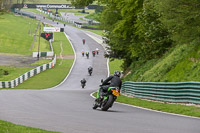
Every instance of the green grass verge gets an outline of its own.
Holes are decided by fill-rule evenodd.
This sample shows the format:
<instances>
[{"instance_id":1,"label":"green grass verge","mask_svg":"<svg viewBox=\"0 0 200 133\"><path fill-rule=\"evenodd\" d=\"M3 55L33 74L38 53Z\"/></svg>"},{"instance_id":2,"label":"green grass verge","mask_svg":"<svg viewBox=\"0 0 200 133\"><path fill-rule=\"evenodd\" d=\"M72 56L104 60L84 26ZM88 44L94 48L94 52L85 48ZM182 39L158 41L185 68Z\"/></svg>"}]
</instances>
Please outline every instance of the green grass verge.
<instances>
[{"instance_id":1,"label":"green grass verge","mask_svg":"<svg viewBox=\"0 0 200 133\"><path fill-rule=\"evenodd\" d=\"M195 81L200 81L199 79L200 71L200 65L199 61L200 55L199 56L200 46L196 44L184 44L175 47L172 49L161 58L159 59L153 59L145 62L141 62L137 61L133 62L131 68L131 73L127 76L124 79L124 81L147 82L174 82Z\"/></svg>"},{"instance_id":2,"label":"green grass verge","mask_svg":"<svg viewBox=\"0 0 200 133\"><path fill-rule=\"evenodd\" d=\"M13 124L13 123L0 120L0 132L3 133L58 133L60 132L48 131L37 128L33 128L19 125Z\"/></svg>"},{"instance_id":3,"label":"green grass verge","mask_svg":"<svg viewBox=\"0 0 200 133\"><path fill-rule=\"evenodd\" d=\"M28 50L32 47L31 46L33 41L33 37L37 26L38 21L37 20L21 16L14 16L14 15L10 13L6 13L3 15L1 15L0 20L0 53L12 53L26 55L31 55L33 51ZM42 38L41 37L40 50L43 51L47 51L49 50L49 46L47 41ZM38 41L38 37L37 40L36 38L35 47L37 48Z\"/></svg>"},{"instance_id":4,"label":"green grass verge","mask_svg":"<svg viewBox=\"0 0 200 133\"><path fill-rule=\"evenodd\" d=\"M109 65L110 74L111 74L115 73L113 72L117 70L119 71L122 71L122 69L121 65L123 64L123 60L117 59L111 60L110 58Z\"/></svg>"},{"instance_id":5,"label":"green grass verge","mask_svg":"<svg viewBox=\"0 0 200 133\"><path fill-rule=\"evenodd\" d=\"M26 18L19 16L14 16L13 14L9 14L7 13L3 15L2 14L0 21L0 52L3 53L9 53L26 54L30 54L33 52L28 50L31 46L33 40L33 36L28 35L29 28L32 32L36 29L37 21L33 19ZM29 24L30 22L30 26Z\"/></svg>"},{"instance_id":6,"label":"green grass verge","mask_svg":"<svg viewBox=\"0 0 200 133\"><path fill-rule=\"evenodd\" d=\"M74 55L73 49L72 48L69 42L64 34L65 33L59 32L61 33L57 32L59 33L54 33L54 40L53 45L54 51L58 56L61 52L61 46L63 50L62 54L65 55Z\"/></svg>"},{"instance_id":7,"label":"green grass verge","mask_svg":"<svg viewBox=\"0 0 200 133\"><path fill-rule=\"evenodd\" d=\"M33 68L25 67L18 67L4 66L0 66L0 81L6 81L15 80L13 79L17 78L23 74L31 70L32 69L34 68L32 67ZM6 70L8 73L8 75L3 74L5 73Z\"/></svg>"},{"instance_id":8,"label":"green grass verge","mask_svg":"<svg viewBox=\"0 0 200 133\"><path fill-rule=\"evenodd\" d=\"M86 29L80 28L78 29L89 31L101 36L103 36L103 31L101 30L96 30ZM77 26L76 28L78 28Z\"/></svg>"},{"instance_id":9,"label":"green grass verge","mask_svg":"<svg viewBox=\"0 0 200 133\"><path fill-rule=\"evenodd\" d=\"M152 101L148 101L133 97L129 97L121 95L117 98L117 102L128 104L140 107L142 107L154 110L165 112L178 114L185 115L189 116L200 117L200 107L191 106L187 106L178 104L172 104L156 102ZM97 93L95 93L92 95L96 97Z\"/></svg>"},{"instance_id":10,"label":"green grass verge","mask_svg":"<svg viewBox=\"0 0 200 133\"><path fill-rule=\"evenodd\" d=\"M31 64L32 65L40 66L41 65L46 64L52 61L49 59L43 59L38 61L37 61Z\"/></svg>"},{"instance_id":11,"label":"green grass verge","mask_svg":"<svg viewBox=\"0 0 200 133\"><path fill-rule=\"evenodd\" d=\"M32 77L16 87L13 89L44 89L53 87L57 85L64 80L68 73L73 63L73 59L68 59L60 60L62 59L57 59L57 63L54 68L47 70L37 75Z\"/></svg>"},{"instance_id":12,"label":"green grass verge","mask_svg":"<svg viewBox=\"0 0 200 133\"><path fill-rule=\"evenodd\" d=\"M88 15L84 18L92 19L96 21L100 21L100 19L98 19L102 17L100 15L102 14L98 13L92 13Z\"/></svg>"}]
</instances>

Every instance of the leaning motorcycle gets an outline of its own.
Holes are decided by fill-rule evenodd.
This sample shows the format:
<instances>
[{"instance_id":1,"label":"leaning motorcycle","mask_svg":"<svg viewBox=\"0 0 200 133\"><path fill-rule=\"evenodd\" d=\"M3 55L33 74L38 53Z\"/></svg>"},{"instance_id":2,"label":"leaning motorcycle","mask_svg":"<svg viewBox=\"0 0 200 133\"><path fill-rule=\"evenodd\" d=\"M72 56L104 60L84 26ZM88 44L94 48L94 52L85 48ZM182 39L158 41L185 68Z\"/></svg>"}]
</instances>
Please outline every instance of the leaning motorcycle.
<instances>
[{"instance_id":1,"label":"leaning motorcycle","mask_svg":"<svg viewBox=\"0 0 200 133\"><path fill-rule=\"evenodd\" d=\"M119 89L118 87L109 87L107 92L105 96L104 95L102 100L99 99L99 96L100 88L97 92L97 98L95 99L95 103L93 105L93 109L95 109L99 107L99 109L100 107L102 111L106 111L110 108L111 108L114 102L120 94Z\"/></svg>"}]
</instances>

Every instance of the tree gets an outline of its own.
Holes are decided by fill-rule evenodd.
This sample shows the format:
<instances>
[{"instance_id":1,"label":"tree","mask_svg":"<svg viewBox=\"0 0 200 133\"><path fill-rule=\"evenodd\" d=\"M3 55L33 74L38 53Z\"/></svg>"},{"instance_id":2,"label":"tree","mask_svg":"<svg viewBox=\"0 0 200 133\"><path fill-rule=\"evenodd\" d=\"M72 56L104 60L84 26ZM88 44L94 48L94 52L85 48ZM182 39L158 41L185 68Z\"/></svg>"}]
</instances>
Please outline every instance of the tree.
<instances>
[{"instance_id":1,"label":"tree","mask_svg":"<svg viewBox=\"0 0 200 133\"><path fill-rule=\"evenodd\" d=\"M155 9L153 4L149 1L151 0L146 0L144 3L143 7L142 12L141 12L137 14L137 18L136 31L134 31L137 36L137 40L136 43L134 43L134 46L140 58L141 58L144 60L146 60L159 57L163 55L167 49L168 50L171 46L172 45L172 41L170 38L170 34L163 24L160 20L161 16ZM133 42L135 42L135 40L131 41Z\"/></svg>"},{"instance_id":2,"label":"tree","mask_svg":"<svg viewBox=\"0 0 200 133\"><path fill-rule=\"evenodd\" d=\"M143 6L143 0L134 0L130 1L120 0L108 0L105 9L102 14L102 18L101 24L103 25L104 29L108 31L106 35L107 40L107 44L110 46L111 54L108 56L111 58L119 58L124 59L124 67L128 67L132 62L132 61L137 60L138 56L138 55L135 50L135 45L130 41L137 39L135 34L134 31L136 30L135 26L137 18L137 14L142 11L141 10Z\"/></svg>"},{"instance_id":3,"label":"tree","mask_svg":"<svg viewBox=\"0 0 200 133\"><path fill-rule=\"evenodd\" d=\"M173 40L180 43L188 43L192 41L200 41L200 37L199 39L200 34L199 30L200 24L200 1L198 0L175 0L177 1L171 0L165 0L159 1L161 0L156 0L157 5L157 9L159 10L163 17L162 16L162 21L165 25L171 32L173 35Z\"/></svg>"},{"instance_id":4,"label":"tree","mask_svg":"<svg viewBox=\"0 0 200 133\"><path fill-rule=\"evenodd\" d=\"M71 4L74 6L79 8L82 7L88 6L88 5L93 3L95 0L68 0L66 1L71 1Z\"/></svg>"}]
</instances>

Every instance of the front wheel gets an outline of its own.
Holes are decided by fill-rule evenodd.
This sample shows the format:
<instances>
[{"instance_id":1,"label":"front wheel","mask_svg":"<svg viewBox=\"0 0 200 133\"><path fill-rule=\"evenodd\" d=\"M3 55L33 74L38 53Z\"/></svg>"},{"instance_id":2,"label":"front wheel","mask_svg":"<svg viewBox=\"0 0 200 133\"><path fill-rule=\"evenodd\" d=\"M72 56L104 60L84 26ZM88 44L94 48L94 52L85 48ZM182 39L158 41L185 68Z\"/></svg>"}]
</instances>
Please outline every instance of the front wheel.
<instances>
[{"instance_id":1,"label":"front wheel","mask_svg":"<svg viewBox=\"0 0 200 133\"><path fill-rule=\"evenodd\" d=\"M98 106L95 102L93 105L93 109L96 109Z\"/></svg>"},{"instance_id":2,"label":"front wheel","mask_svg":"<svg viewBox=\"0 0 200 133\"><path fill-rule=\"evenodd\" d=\"M104 103L102 103L101 108L102 111L106 111L111 107L114 102L114 98L113 95L109 95L108 98L108 100Z\"/></svg>"},{"instance_id":3,"label":"front wheel","mask_svg":"<svg viewBox=\"0 0 200 133\"><path fill-rule=\"evenodd\" d=\"M95 108L99 107L98 99L95 99L95 103L93 105L93 109L97 109Z\"/></svg>"}]
</instances>

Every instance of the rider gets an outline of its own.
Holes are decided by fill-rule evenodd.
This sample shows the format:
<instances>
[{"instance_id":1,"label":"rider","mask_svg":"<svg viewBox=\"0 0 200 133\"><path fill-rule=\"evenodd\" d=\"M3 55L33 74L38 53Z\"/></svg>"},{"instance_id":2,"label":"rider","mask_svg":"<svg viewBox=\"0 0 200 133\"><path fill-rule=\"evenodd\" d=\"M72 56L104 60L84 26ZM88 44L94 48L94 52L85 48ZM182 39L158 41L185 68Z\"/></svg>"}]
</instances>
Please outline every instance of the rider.
<instances>
[{"instance_id":1,"label":"rider","mask_svg":"<svg viewBox=\"0 0 200 133\"><path fill-rule=\"evenodd\" d=\"M85 87L86 81L84 77L80 82L81 82L81 86L83 84Z\"/></svg>"},{"instance_id":2,"label":"rider","mask_svg":"<svg viewBox=\"0 0 200 133\"><path fill-rule=\"evenodd\" d=\"M83 37L82 41L84 45L85 43L85 39Z\"/></svg>"},{"instance_id":3,"label":"rider","mask_svg":"<svg viewBox=\"0 0 200 133\"><path fill-rule=\"evenodd\" d=\"M84 56L84 51L80 52L82 53L82 56Z\"/></svg>"},{"instance_id":4,"label":"rider","mask_svg":"<svg viewBox=\"0 0 200 133\"><path fill-rule=\"evenodd\" d=\"M93 57L95 57L96 51L94 50L92 51Z\"/></svg>"},{"instance_id":5,"label":"rider","mask_svg":"<svg viewBox=\"0 0 200 133\"><path fill-rule=\"evenodd\" d=\"M99 52L99 49L97 47L96 50L97 56Z\"/></svg>"},{"instance_id":6,"label":"rider","mask_svg":"<svg viewBox=\"0 0 200 133\"><path fill-rule=\"evenodd\" d=\"M89 74L91 72L92 74L93 68L90 66L89 65L88 72Z\"/></svg>"},{"instance_id":7,"label":"rider","mask_svg":"<svg viewBox=\"0 0 200 133\"><path fill-rule=\"evenodd\" d=\"M87 58L89 58L89 52L87 50L86 53Z\"/></svg>"},{"instance_id":8,"label":"rider","mask_svg":"<svg viewBox=\"0 0 200 133\"><path fill-rule=\"evenodd\" d=\"M99 93L101 100L103 97L103 96L107 94L107 91L109 87L119 87L119 91L121 88L122 82L120 78L121 74L121 72L120 71L116 71L113 73L115 74L110 76L102 83Z\"/></svg>"}]
</instances>

